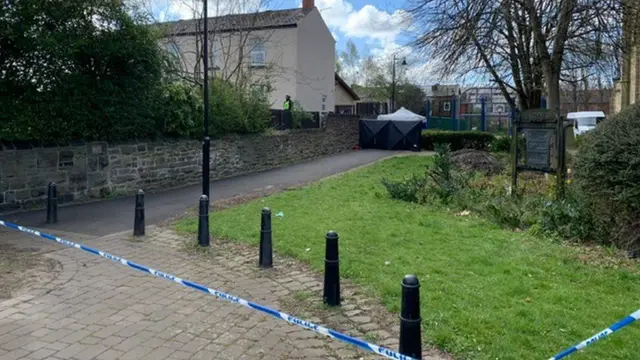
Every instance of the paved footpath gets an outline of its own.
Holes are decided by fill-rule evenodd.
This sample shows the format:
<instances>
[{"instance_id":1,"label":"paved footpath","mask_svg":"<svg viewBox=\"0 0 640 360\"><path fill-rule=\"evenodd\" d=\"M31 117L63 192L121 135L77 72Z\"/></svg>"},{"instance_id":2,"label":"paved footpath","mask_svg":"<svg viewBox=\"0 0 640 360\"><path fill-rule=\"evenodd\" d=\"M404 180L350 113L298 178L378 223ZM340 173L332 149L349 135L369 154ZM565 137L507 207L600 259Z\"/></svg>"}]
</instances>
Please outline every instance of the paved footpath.
<instances>
[{"instance_id":1,"label":"paved footpath","mask_svg":"<svg viewBox=\"0 0 640 360\"><path fill-rule=\"evenodd\" d=\"M139 272L85 252L0 227L0 239L13 246L33 249L60 263L62 268L56 279L9 300L0 301L0 359L104 359L275 359L363 359L378 358L352 347L235 304L231 304L167 281ZM184 239L167 229L151 226L147 231L149 235L141 241L134 240L129 232L100 237L66 234L57 234L141 264L268 306L286 311L292 299L301 300L309 296L320 299L322 291L321 277L299 266L288 266L288 259L274 258L275 268L268 270L257 269L257 249L229 243L213 244L211 254L205 255L184 250ZM376 303L364 298L346 284L343 294L345 300L341 310L328 311L330 318L320 318L308 313L306 319L335 327L356 336L373 336L377 343L397 349L397 318L376 316L385 312ZM424 359L442 359L436 355Z\"/></svg>"},{"instance_id":2,"label":"paved footpath","mask_svg":"<svg viewBox=\"0 0 640 360\"><path fill-rule=\"evenodd\" d=\"M351 151L268 171L230 178L212 182L210 195L212 201L230 198L237 195L243 195L265 187L283 188L317 180L355 168L397 154L398 152L378 150L363 150L361 151ZM3 216L5 220L31 227L48 227L57 230L102 236L131 229L133 225L134 198L130 197L61 207L58 214L59 222L55 225L48 225L44 223L46 217L43 210L15 214ZM197 207L202 185L196 185L160 192L147 192L145 199L146 210L145 214L147 224L155 224L184 213L185 209Z\"/></svg>"}]
</instances>

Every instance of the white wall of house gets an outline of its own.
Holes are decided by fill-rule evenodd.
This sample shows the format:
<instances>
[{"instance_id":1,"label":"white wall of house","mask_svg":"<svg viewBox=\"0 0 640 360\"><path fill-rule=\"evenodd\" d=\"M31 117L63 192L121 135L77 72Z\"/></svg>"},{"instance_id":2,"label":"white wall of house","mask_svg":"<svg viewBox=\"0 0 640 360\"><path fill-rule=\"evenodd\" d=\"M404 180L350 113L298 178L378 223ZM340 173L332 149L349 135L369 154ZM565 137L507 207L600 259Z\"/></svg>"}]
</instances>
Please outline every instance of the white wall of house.
<instances>
[{"instance_id":1,"label":"white wall of house","mask_svg":"<svg viewBox=\"0 0 640 360\"><path fill-rule=\"evenodd\" d=\"M349 105L353 106L356 102L348 91L337 81L335 81L335 106L344 106Z\"/></svg>"},{"instance_id":2,"label":"white wall of house","mask_svg":"<svg viewBox=\"0 0 640 360\"><path fill-rule=\"evenodd\" d=\"M329 112L334 110L335 104L335 41L316 7L298 23L297 52L298 71L297 78L297 93L293 100L298 100L307 111Z\"/></svg>"},{"instance_id":3,"label":"white wall of house","mask_svg":"<svg viewBox=\"0 0 640 360\"><path fill-rule=\"evenodd\" d=\"M269 83L275 91L271 92L269 98L273 108L281 108L287 94L296 99L297 67L297 28L283 28L236 33L219 33L210 35L209 42L210 62L210 76L218 76L233 82L239 79L246 79L252 84L259 85ZM197 54L196 35L187 35L165 39L164 45L169 51L174 43L180 54L181 65L187 73L193 74L196 68ZM262 58L261 52L264 58L264 66L254 64L255 60Z\"/></svg>"},{"instance_id":4,"label":"white wall of house","mask_svg":"<svg viewBox=\"0 0 640 360\"><path fill-rule=\"evenodd\" d=\"M297 95L297 62L298 56L297 41L298 33L296 28L285 28L279 29L253 32L252 35L265 41L266 62L267 66L263 67L249 67L250 78L255 84L265 83L269 83L274 90L269 94L269 99L274 109L281 109L287 94L295 99ZM251 56L252 46L248 44L245 51Z\"/></svg>"}]
</instances>

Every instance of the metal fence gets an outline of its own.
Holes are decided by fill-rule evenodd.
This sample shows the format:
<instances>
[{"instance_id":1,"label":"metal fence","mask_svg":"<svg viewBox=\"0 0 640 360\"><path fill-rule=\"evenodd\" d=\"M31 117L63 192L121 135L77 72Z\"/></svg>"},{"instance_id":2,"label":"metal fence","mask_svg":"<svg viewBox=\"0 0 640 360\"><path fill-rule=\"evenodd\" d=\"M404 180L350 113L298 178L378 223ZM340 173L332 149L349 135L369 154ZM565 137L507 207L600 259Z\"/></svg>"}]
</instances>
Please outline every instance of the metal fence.
<instances>
[{"instance_id":1,"label":"metal fence","mask_svg":"<svg viewBox=\"0 0 640 360\"><path fill-rule=\"evenodd\" d=\"M427 111L427 129L436 130L459 131L484 131L499 134L508 134L511 122L515 112L507 113L490 113L484 103L485 102L478 103L458 102L457 96L451 96L446 99L440 97L428 100L426 105ZM450 104L446 110L451 109L447 112L443 112L443 108L442 103Z\"/></svg>"}]
</instances>

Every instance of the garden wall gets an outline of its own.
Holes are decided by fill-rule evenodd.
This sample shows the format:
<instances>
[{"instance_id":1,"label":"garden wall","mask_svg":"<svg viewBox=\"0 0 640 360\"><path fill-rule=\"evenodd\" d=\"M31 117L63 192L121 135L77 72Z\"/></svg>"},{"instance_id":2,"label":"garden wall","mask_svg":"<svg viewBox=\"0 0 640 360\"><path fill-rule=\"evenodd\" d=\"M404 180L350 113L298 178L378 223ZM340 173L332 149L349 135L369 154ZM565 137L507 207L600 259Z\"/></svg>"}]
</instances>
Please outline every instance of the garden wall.
<instances>
[{"instance_id":1,"label":"garden wall","mask_svg":"<svg viewBox=\"0 0 640 360\"><path fill-rule=\"evenodd\" d=\"M115 196L133 195L137 189L154 190L173 188L200 183L201 143L193 140L174 141L142 141L113 144L104 142L78 143L62 147L36 147L31 144L4 143L0 147L0 212L40 207L46 202L46 185L53 180L58 186L59 203L78 202ZM211 179L218 179L271 169L348 150L358 143L358 119L351 117L330 116L323 129L300 130L271 135L236 136L212 141L211 160Z\"/></svg>"}]
</instances>

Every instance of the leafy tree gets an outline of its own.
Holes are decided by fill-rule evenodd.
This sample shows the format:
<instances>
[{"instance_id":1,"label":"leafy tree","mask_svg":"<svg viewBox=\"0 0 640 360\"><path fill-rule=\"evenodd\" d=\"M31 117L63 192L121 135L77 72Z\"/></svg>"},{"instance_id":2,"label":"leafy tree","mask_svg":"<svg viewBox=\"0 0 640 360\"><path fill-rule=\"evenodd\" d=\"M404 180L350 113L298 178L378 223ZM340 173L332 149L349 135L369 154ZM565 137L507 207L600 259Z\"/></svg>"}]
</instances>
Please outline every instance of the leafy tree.
<instances>
[{"instance_id":1,"label":"leafy tree","mask_svg":"<svg viewBox=\"0 0 640 360\"><path fill-rule=\"evenodd\" d=\"M426 115L426 99L427 97L425 91L420 87L409 82L404 82L396 86L396 100L397 108L403 107L417 114Z\"/></svg>"},{"instance_id":2,"label":"leafy tree","mask_svg":"<svg viewBox=\"0 0 640 360\"><path fill-rule=\"evenodd\" d=\"M361 74L360 73L360 68L361 58L357 47L352 40L348 40L346 46L347 50L342 52L339 58L340 62L341 75L347 83L347 84L351 85L359 82Z\"/></svg>"},{"instance_id":3,"label":"leafy tree","mask_svg":"<svg viewBox=\"0 0 640 360\"><path fill-rule=\"evenodd\" d=\"M153 135L157 132L156 115L158 99L162 98L162 80L165 61L152 30L143 24L145 19L130 13L121 0L5 0L0 11L0 104L0 137L10 139L37 139L45 141L62 141L74 138L112 140Z\"/></svg>"}]
</instances>

